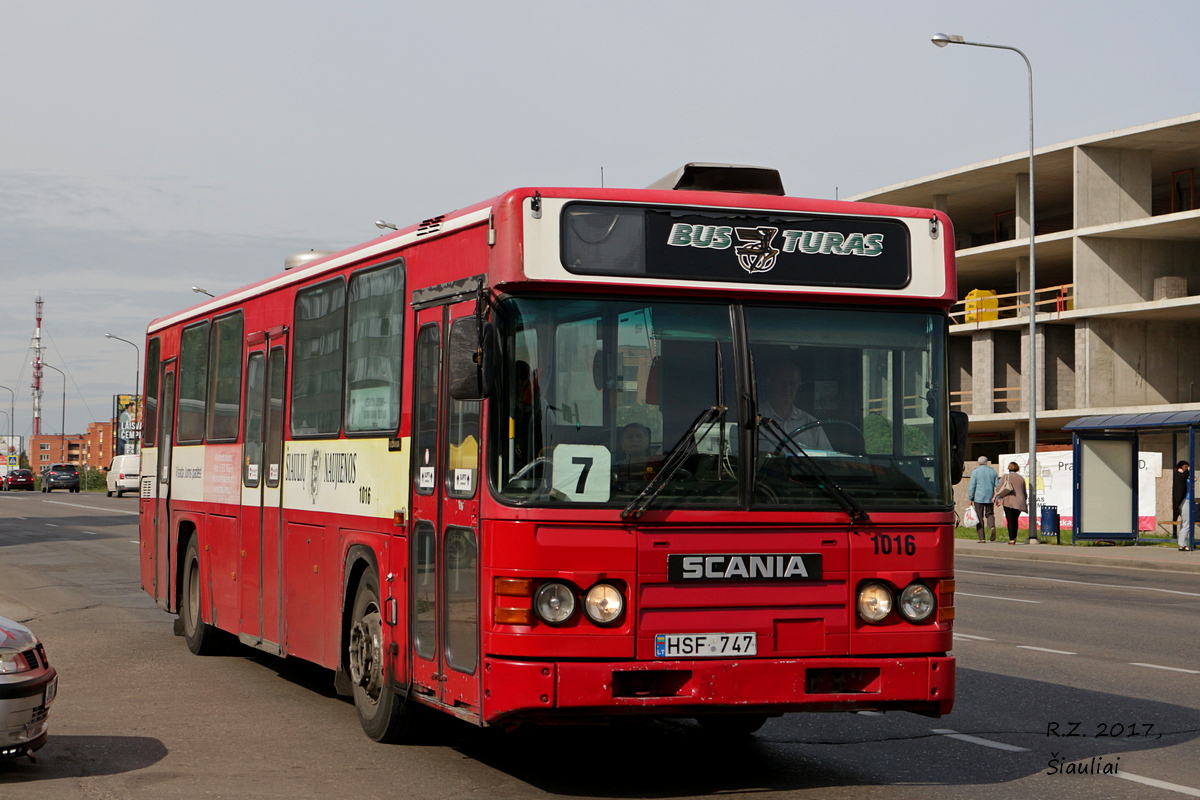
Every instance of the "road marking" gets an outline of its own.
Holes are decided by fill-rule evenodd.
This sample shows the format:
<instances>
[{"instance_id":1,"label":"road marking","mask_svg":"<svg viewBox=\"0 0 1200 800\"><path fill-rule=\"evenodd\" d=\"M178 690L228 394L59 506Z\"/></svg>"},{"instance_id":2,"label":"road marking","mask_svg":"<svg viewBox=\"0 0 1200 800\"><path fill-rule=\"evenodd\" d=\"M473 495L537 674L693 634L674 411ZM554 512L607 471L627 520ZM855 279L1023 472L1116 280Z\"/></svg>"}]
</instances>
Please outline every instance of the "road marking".
<instances>
[{"instance_id":1,"label":"road marking","mask_svg":"<svg viewBox=\"0 0 1200 800\"><path fill-rule=\"evenodd\" d=\"M1164 670L1180 672L1190 674L1200 674L1200 671L1188 669L1166 666L1147 663L1135 662L1128 662L1132 665Z\"/></svg>"},{"instance_id":2,"label":"road marking","mask_svg":"<svg viewBox=\"0 0 1200 800\"><path fill-rule=\"evenodd\" d=\"M1026 603L1035 604L1040 604L1041 601L1003 597L972 594L961 592L955 592L956 596L961 596L988 599L992 599Z\"/></svg>"},{"instance_id":3,"label":"road marking","mask_svg":"<svg viewBox=\"0 0 1200 800\"><path fill-rule=\"evenodd\" d=\"M140 540L127 540L131 543L138 544L140 544Z\"/></svg>"},{"instance_id":4,"label":"road marking","mask_svg":"<svg viewBox=\"0 0 1200 800\"><path fill-rule=\"evenodd\" d=\"M962 734L950 729L934 729L933 733L954 739L1010 752L1031 752L1026 748L1020 747L965 734Z\"/></svg>"},{"instance_id":5,"label":"road marking","mask_svg":"<svg viewBox=\"0 0 1200 800\"><path fill-rule=\"evenodd\" d=\"M867 710L862 710L854 712L858 715L873 716L884 716L883 712Z\"/></svg>"},{"instance_id":6,"label":"road marking","mask_svg":"<svg viewBox=\"0 0 1200 800\"><path fill-rule=\"evenodd\" d=\"M1114 776L1153 787L1172 791L1186 795L1196 797L1200 797L1200 789L1180 785L1125 772L1116 772Z\"/></svg>"},{"instance_id":7,"label":"road marking","mask_svg":"<svg viewBox=\"0 0 1200 800\"><path fill-rule=\"evenodd\" d=\"M1017 645L1016 647L1035 651L1066 655L1077 655L1077 653L1073 652L1031 646Z\"/></svg>"},{"instance_id":8,"label":"road marking","mask_svg":"<svg viewBox=\"0 0 1200 800\"><path fill-rule=\"evenodd\" d=\"M82 532L88 535L99 535L95 532L88 531L84 531Z\"/></svg>"},{"instance_id":9,"label":"road marking","mask_svg":"<svg viewBox=\"0 0 1200 800\"><path fill-rule=\"evenodd\" d=\"M1149 591L1195 597L1200 597L1200 593L1150 587L1088 582L1032 576L1010 573L998 573L971 571L956 569L956 574L968 574L1012 578L1022 578L1032 580L1108 588L1116 588ZM1115 563L1113 566L1122 566Z\"/></svg>"},{"instance_id":10,"label":"road marking","mask_svg":"<svg viewBox=\"0 0 1200 800\"><path fill-rule=\"evenodd\" d=\"M955 638L982 641L996 641L993 639L975 635L969 635L955 632L951 635Z\"/></svg>"},{"instance_id":11,"label":"road marking","mask_svg":"<svg viewBox=\"0 0 1200 800\"><path fill-rule=\"evenodd\" d=\"M75 508L103 511L113 513L137 516L139 512L133 511L129 511L100 507L96 507L58 501L44 500L44 503L60 505Z\"/></svg>"},{"instance_id":12,"label":"road marking","mask_svg":"<svg viewBox=\"0 0 1200 800\"><path fill-rule=\"evenodd\" d=\"M43 523L49 527L55 527L55 528L59 527L59 525L51 523Z\"/></svg>"}]
</instances>

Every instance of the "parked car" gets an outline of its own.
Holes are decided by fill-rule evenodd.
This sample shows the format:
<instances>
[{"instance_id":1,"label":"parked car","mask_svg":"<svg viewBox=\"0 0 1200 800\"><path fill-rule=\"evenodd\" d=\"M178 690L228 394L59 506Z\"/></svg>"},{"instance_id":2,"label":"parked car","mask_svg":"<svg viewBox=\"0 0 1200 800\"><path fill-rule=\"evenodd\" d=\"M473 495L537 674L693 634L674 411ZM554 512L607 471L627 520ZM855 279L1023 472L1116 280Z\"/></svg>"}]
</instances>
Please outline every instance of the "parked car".
<instances>
[{"instance_id":1,"label":"parked car","mask_svg":"<svg viewBox=\"0 0 1200 800\"><path fill-rule=\"evenodd\" d=\"M46 743L48 736L48 713L57 691L57 672L48 662L44 647L27 627L8 618L0 617L0 759L28 756L32 761L34 752Z\"/></svg>"},{"instance_id":2,"label":"parked car","mask_svg":"<svg viewBox=\"0 0 1200 800\"><path fill-rule=\"evenodd\" d=\"M35 487L35 481L32 471L27 469L16 469L10 471L0 482L0 488L4 491L10 491L19 489L32 491Z\"/></svg>"},{"instance_id":3,"label":"parked car","mask_svg":"<svg viewBox=\"0 0 1200 800\"><path fill-rule=\"evenodd\" d=\"M108 470L106 479L107 485L107 496L111 497L115 493L119 498L126 492L138 492L140 484L140 455L119 455L114 457L113 461Z\"/></svg>"},{"instance_id":4,"label":"parked car","mask_svg":"<svg viewBox=\"0 0 1200 800\"><path fill-rule=\"evenodd\" d=\"M49 492L55 489L68 489L73 493L78 493L80 489L80 475L77 468L74 464L57 464L42 471L41 492Z\"/></svg>"}]
</instances>

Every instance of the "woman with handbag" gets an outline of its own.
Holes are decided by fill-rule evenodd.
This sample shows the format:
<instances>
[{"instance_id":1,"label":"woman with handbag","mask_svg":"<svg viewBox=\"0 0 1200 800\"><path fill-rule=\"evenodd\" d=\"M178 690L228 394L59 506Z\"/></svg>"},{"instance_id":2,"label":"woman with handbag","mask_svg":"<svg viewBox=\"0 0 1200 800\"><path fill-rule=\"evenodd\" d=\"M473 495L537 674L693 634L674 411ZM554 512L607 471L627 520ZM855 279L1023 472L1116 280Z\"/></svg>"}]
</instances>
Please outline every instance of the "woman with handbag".
<instances>
[{"instance_id":1,"label":"woman with handbag","mask_svg":"<svg viewBox=\"0 0 1200 800\"><path fill-rule=\"evenodd\" d=\"M1017 540L1019 515L1027 508L1027 497L1025 480L1018 472L1019 468L1016 462L1010 462L1006 473L997 483L994 502L1002 506L1006 519L1009 536L1009 545L1015 545Z\"/></svg>"}]
</instances>

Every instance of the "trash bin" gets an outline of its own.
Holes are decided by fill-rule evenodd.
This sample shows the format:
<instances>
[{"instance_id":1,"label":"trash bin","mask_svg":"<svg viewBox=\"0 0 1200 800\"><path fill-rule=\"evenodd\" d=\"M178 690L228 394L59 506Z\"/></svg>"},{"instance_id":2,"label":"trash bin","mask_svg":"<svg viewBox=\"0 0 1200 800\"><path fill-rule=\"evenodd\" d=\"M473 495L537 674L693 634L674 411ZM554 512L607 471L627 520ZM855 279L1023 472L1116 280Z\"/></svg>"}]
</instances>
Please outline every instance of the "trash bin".
<instances>
[{"instance_id":1,"label":"trash bin","mask_svg":"<svg viewBox=\"0 0 1200 800\"><path fill-rule=\"evenodd\" d=\"M1044 505L1041 507L1040 526L1040 531L1041 535L1056 535L1060 534L1060 519L1057 506L1053 505Z\"/></svg>"}]
</instances>

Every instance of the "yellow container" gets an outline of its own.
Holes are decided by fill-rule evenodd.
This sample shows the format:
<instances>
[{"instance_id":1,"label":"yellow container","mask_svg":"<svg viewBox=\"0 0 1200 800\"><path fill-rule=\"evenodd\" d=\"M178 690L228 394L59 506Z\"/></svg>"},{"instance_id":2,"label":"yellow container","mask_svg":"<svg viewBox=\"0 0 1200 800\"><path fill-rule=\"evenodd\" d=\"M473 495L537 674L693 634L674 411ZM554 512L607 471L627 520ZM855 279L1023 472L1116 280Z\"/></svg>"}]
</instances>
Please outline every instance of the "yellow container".
<instances>
[{"instance_id":1,"label":"yellow container","mask_svg":"<svg viewBox=\"0 0 1200 800\"><path fill-rule=\"evenodd\" d=\"M993 320L998 319L998 302L995 291L979 289L974 289L967 293L965 300L965 316L964 321L968 323Z\"/></svg>"}]
</instances>

